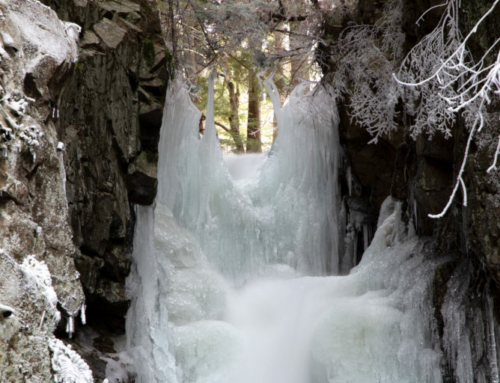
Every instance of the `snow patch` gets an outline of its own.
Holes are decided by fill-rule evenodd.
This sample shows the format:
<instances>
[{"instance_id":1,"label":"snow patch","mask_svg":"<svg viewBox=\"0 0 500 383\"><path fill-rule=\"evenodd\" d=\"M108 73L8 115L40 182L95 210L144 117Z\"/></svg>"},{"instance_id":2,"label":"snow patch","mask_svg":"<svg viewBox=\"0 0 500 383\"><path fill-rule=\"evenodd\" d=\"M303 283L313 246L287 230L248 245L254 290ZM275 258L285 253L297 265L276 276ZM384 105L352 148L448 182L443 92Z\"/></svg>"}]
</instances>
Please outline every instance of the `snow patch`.
<instances>
[{"instance_id":1,"label":"snow patch","mask_svg":"<svg viewBox=\"0 0 500 383\"><path fill-rule=\"evenodd\" d=\"M59 320L61 315L57 309L58 298L52 286L51 275L49 270L45 262L36 260L35 255L29 255L24 261L21 266L21 268L27 276L29 278L35 281L37 285L50 305L50 306L55 317Z\"/></svg>"},{"instance_id":2,"label":"snow patch","mask_svg":"<svg viewBox=\"0 0 500 383\"><path fill-rule=\"evenodd\" d=\"M28 73L32 72L41 62L47 56L52 57L58 66L65 61L76 62L78 58L78 49L77 44L80 28L77 24L61 22L54 11L37 1L13 1L9 4L10 12L10 17L18 27L20 34L25 42L24 46L36 47L35 50L27 50L26 54L27 62L26 68Z\"/></svg>"},{"instance_id":3,"label":"snow patch","mask_svg":"<svg viewBox=\"0 0 500 383\"><path fill-rule=\"evenodd\" d=\"M15 309L12 308L8 306L0 304L0 319L2 319L2 317L6 317L12 315L10 314L15 313ZM6 315L3 313L11 313L7 315Z\"/></svg>"}]
</instances>

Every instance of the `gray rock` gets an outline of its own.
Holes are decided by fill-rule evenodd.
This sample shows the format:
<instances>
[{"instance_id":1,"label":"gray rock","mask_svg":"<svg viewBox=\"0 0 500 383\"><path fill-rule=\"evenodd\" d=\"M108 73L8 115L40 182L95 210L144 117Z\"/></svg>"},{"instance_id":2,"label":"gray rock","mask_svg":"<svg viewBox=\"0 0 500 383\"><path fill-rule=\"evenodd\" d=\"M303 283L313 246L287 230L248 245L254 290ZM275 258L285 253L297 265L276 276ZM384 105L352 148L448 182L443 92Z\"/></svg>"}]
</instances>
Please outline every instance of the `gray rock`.
<instances>
[{"instance_id":1,"label":"gray rock","mask_svg":"<svg viewBox=\"0 0 500 383\"><path fill-rule=\"evenodd\" d=\"M105 18L100 22L92 27L96 33L109 48L114 49L118 47L118 46L123 40L127 31L112 21L106 18Z\"/></svg>"}]
</instances>

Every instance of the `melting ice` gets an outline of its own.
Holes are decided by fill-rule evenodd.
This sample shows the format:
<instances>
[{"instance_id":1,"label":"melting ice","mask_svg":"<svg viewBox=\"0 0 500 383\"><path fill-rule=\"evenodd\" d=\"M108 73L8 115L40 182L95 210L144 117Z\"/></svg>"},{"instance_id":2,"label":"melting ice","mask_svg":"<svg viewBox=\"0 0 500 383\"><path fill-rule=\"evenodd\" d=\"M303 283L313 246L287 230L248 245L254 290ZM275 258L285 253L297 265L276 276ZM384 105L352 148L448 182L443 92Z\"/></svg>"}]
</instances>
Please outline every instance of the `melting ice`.
<instances>
[{"instance_id":1,"label":"melting ice","mask_svg":"<svg viewBox=\"0 0 500 383\"><path fill-rule=\"evenodd\" d=\"M257 156L223 159L213 123L213 89L210 93L205 136L198 137L199 112L190 100L187 91L177 83L168 90L159 148L159 190L155 208L138 207L134 249L135 270L128 282L134 297L127 319L128 349L135 361L139 383L298 383L441 382L440 353L433 349L429 307L429 289L436 264L419 255L417 240L401 222L399 205L391 200L385 201L379 227L360 264L347 276L334 276L339 270L337 214L340 206L337 187L338 152L337 115L334 103L326 90L319 88L305 95L303 89L295 91L282 109L275 85L269 79L265 83L275 108L280 132L271 152Z\"/></svg>"}]
</instances>

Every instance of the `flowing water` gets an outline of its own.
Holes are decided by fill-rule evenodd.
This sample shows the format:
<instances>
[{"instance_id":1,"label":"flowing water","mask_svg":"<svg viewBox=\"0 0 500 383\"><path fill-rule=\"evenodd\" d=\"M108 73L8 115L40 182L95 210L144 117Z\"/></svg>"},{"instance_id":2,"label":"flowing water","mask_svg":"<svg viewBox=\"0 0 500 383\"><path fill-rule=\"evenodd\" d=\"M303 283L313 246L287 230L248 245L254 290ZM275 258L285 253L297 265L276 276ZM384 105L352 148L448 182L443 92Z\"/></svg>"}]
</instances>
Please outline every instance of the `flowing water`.
<instances>
[{"instance_id":1,"label":"flowing water","mask_svg":"<svg viewBox=\"0 0 500 383\"><path fill-rule=\"evenodd\" d=\"M441 382L442 355L435 343L430 287L437 262L426 259L412 230L402 224L400 204L388 199L383 205L377 231L361 262L346 276L335 276L339 271L338 211L340 207L337 179L339 145L335 104L326 90L319 88L305 95L303 89L296 90L285 107L281 108L275 86L269 80L265 82L277 114L279 135L270 153L223 159L213 123L213 83L207 108L206 133L200 140L198 133L199 112L181 85L172 86L168 93L159 147L159 189L155 207L138 207L134 249L135 270L128 283L134 297L127 319L128 349L134 360L139 383L406 383Z\"/></svg>"}]
</instances>

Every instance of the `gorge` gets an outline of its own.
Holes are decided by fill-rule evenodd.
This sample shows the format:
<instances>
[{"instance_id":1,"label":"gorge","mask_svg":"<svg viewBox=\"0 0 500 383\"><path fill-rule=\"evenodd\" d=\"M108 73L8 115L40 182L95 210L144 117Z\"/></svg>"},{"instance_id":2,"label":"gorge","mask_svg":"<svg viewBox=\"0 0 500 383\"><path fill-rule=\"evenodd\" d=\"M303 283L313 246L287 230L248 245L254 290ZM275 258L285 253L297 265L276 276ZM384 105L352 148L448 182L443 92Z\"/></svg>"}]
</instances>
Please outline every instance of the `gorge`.
<instances>
[{"instance_id":1,"label":"gorge","mask_svg":"<svg viewBox=\"0 0 500 383\"><path fill-rule=\"evenodd\" d=\"M498 382L498 294L499 182L495 167L498 139L498 97L492 98L484 115L493 116L473 136L466 113L450 119L419 108L418 97L440 104L432 86L416 96L392 79L395 71L400 82L418 82L399 60L400 72L388 56L417 51L449 14L462 36L476 29L467 46L474 59L495 48L500 32L493 20L500 10L497 2L449 1L445 7L431 1L348 2L350 8L332 7L322 20L321 42L315 49L324 77L313 89L307 81L294 89L284 104L273 68L261 69L269 77L263 82L276 114L278 136L268 153L224 156L216 131L214 83L228 81L225 74L210 76L203 134L199 134L201 113L193 103L189 81L182 81L175 48L165 49L165 12L158 14L156 1L102 0L45 1L46 5L34 0L0 0L1 63L0 170L0 380L7 382L237 382L289 383L364 382ZM496 95L496 59L486 56L484 67L492 73L490 90ZM445 208L456 182L458 193L439 220L428 217ZM428 115L435 119L436 127L417 123ZM312 2L310 6L325 9L327 2ZM487 11L488 23L475 25ZM446 83L455 75L449 71L443 74ZM365 100L380 96L378 105ZM353 28L353 20L367 28Z\"/></svg>"}]
</instances>

